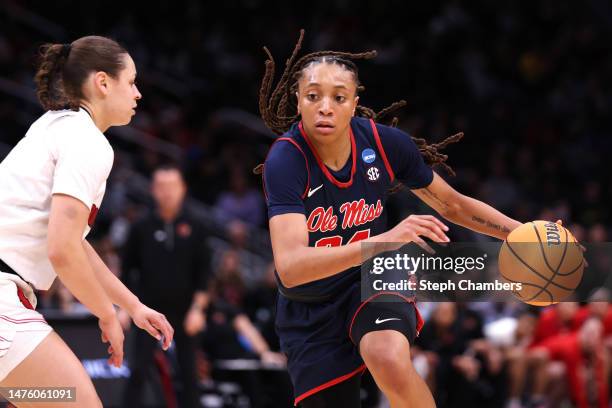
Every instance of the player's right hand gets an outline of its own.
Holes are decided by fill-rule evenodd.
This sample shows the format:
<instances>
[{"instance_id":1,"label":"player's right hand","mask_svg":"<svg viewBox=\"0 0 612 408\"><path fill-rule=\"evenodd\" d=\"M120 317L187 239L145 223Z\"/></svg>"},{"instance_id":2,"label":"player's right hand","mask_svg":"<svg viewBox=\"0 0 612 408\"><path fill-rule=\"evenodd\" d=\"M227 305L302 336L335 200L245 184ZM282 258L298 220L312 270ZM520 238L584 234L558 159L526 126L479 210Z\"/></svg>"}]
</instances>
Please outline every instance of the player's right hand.
<instances>
[{"instance_id":1,"label":"player's right hand","mask_svg":"<svg viewBox=\"0 0 612 408\"><path fill-rule=\"evenodd\" d=\"M435 252L421 237L426 237L435 242L445 243L450 241L444 231L448 231L448 227L435 217L431 215L410 215L399 223L392 229L385 233L385 241L391 243L406 243L413 242L431 254Z\"/></svg>"},{"instance_id":2,"label":"player's right hand","mask_svg":"<svg viewBox=\"0 0 612 408\"><path fill-rule=\"evenodd\" d=\"M109 365L112 365L118 368L121 367L124 353L123 349L124 339L124 333L116 314L114 314L110 317L99 320L99 326L101 330L101 338L103 343L110 343L107 351L110 355L108 361Z\"/></svg>"}]
</instances>

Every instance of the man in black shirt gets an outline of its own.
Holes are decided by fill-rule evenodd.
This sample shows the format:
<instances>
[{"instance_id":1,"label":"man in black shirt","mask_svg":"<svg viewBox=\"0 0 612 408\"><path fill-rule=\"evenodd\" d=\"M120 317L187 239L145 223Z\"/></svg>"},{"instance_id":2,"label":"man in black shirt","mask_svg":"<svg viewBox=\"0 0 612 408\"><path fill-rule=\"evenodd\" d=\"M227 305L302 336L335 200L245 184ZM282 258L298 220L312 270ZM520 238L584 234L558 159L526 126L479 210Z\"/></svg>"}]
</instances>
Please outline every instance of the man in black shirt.
<instances>
[{"instance_id":1,"label":"man in black shirt","mask_svg":"<svg viewBox=\"0 0 612 408\"><path fill-rule=\"evenodd\" d=\"M206 290L209 267L209 252L205 245L206 236L203 226L183 209L186 186L180 170L172 166L165 166L154 170L152 178L152 193L158 209L133 225L125 245L122 260L122 278L127 285L132 288L142 301L163 312L175 330L175 342L180 375L183 387L183 407L199 407L195 360L196 342L193 337L204 328L205 321L204 312L208 301ZM152 365L156 345L154 340L136 333L134 341L133 355L129 362L131 373L124 400L125 407L138 407L142 400L141 393L147 373Z\"/></svg>"}]
</instances>

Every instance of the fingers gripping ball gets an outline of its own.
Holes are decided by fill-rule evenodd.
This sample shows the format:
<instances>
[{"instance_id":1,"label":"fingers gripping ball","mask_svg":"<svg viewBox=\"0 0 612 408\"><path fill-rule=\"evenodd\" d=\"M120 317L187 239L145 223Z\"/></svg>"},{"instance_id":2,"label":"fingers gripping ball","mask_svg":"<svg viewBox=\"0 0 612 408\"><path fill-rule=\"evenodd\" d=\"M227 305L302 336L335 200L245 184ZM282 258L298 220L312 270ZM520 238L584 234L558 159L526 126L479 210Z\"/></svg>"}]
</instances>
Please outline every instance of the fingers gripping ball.
<instances>
[{"instance_id":1,"label":"fingers gripping ball","mask_svg":"<svg viewBox=\"0 0 612 408\"><path fill-rule=\"evenodd\" d=\"M539 306L547 306L561 301L569 297L575 290L581 281L585 264L581 247L573 235L566 229L557 223L546 221L534 221L522 225L511 232L503 243L500 252L498 262L501 275L504 280L515 283L521 283L521 290L512 292L518 299L529 304Z\"/></svg>"}]
</instances>

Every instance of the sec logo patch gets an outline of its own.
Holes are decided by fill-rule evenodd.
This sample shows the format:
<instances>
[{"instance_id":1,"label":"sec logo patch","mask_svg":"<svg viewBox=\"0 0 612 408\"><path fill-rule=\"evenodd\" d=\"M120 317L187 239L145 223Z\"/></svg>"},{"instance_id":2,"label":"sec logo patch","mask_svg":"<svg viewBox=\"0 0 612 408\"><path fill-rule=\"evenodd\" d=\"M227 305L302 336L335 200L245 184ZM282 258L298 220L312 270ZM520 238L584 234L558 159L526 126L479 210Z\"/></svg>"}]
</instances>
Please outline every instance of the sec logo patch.
<instances>
[{"instance_id":1,"label":"sec logo patch","mask_svg":"<svg viewBox=\"0 0 612 408\"><path fill-rule=\"evenodd\" d=\"M380 172L377 167L373 166L367 170L368 181L374 182L378 180L380 176Z\"/></svg>"}]
</instances>

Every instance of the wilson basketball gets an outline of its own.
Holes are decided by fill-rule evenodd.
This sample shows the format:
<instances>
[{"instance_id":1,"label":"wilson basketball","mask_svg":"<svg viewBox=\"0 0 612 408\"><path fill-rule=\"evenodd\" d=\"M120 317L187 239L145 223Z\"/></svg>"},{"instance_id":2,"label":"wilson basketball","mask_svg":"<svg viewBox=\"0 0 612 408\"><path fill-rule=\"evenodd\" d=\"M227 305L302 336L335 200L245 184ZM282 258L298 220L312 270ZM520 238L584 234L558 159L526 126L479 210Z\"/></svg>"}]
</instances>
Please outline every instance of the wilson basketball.
<instances>
[{"instance_id":1,"label":"wilson basketball","mask_svg":"<svg viewBox=\"0 0 612 408\"><path fill-rule=\"evenodd\" d=\"M539 306L547 306L567 299L575 290L581 281L584 267L584 259L580 245L569 231L557 223L546 221L533 221L524 224L511 232L503 243L500 252L498 262L500 273L504 280L514 283L521 283L521 290L512 292L518 299L529 304Z\"/></svg>"}]
</instances>

